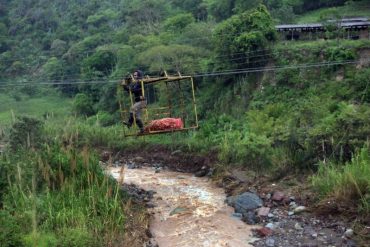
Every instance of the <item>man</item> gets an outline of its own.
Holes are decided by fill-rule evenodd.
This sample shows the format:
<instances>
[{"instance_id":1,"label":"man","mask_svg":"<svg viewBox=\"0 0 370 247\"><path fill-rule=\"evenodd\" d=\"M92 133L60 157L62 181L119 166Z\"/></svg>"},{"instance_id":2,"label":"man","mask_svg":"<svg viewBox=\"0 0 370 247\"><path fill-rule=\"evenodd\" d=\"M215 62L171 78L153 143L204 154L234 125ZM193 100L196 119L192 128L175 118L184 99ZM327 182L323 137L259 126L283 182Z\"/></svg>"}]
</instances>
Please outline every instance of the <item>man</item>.
<instances>
[{"instance_id":1,"label":"man","mask_svg":"<svg viewBox=\"0 0 370 247\"><path fill-rule=\"evenodd\" d=\"M139 134L145 133L144 132L144 128L143 123L141 119L141 113L142 109L146 107L146 102L142 92L141 80L143 76L143 72L139 70L135 70L133 74L133 81L129 80L130 81L125 80L124 88L127 92L131 92L134 96L134 100L135 102L132 106L131 105L129 118L127 122L123 122L126 126L131 127L135 119L136 123L140 130Z\"/></svg>"}]
</instances>

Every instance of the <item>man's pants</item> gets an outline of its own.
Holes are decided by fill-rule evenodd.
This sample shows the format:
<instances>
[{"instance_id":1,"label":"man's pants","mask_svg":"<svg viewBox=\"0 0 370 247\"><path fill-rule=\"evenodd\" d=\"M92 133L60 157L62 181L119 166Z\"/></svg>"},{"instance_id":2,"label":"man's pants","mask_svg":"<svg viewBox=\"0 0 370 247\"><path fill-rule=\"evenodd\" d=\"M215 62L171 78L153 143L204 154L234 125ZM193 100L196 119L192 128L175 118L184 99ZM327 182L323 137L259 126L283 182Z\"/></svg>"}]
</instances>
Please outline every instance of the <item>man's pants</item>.
<instances>
[{"instance_id":1,"label":"man's pants","mask_svg":"<svg viewBox=\"0 0 370 247\"><path fill-rule=\"evenodd\" d=\"M143 101L136 102L130 109L130 113L134 115L135 115L135 120L137 121L141 121L141 115L142 109L146 107L146 103L147 104L145 100L141 100Z\"/></svg>"}]
</instances>

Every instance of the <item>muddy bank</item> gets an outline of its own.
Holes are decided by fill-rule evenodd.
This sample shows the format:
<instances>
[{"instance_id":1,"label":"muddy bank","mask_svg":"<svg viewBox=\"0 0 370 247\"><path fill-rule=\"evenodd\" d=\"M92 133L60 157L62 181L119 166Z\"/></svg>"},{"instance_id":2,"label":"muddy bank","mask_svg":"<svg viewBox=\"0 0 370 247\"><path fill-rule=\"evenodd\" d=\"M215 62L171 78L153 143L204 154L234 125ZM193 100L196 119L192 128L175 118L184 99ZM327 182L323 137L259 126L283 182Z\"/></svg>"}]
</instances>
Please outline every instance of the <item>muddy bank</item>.
<instances>
[{"instance_id":1,"label":"muddy bank","mask_svg":"<svg viewBox=\"0 0 370 247\"><path fill-rule=\"evenodd\" d=\"M136 165L153 166L158 165L169 169L175 171L183 172L194 173L200 170L204 165L208 169L217 163L217 154L214 152L210 152L203 156L195 154L187 153L179 149L171 150L165 147L158 145L155 146L147 147L146 146L144 150L139 148L133 148L129 150L121 150L114 153L110 151L103 151L101 156L103 161L107 162L110 158L114 164L114 162L129 163L127 162L138 164Z\"/></svg>"}]
</instances>

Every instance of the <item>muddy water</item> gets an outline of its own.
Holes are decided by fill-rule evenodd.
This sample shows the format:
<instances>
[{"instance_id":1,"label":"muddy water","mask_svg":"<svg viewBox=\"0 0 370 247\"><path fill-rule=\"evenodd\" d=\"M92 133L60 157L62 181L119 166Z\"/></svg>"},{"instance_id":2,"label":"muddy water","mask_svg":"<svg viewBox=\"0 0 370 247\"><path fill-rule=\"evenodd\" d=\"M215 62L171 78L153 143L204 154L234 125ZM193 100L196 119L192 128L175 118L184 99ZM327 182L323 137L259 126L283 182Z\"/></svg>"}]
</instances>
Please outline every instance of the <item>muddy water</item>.
<instances>
[{"instance_id":1,"label":"muddy water","mask_svg":"<svg viewBox=\"0 0 370 247\"><path fill-rule=\"evenodd\" d=\"M224 203L226 196L222 189L215 186L206 178L197 178L190 174L167 171L162 171L156 174L153 168L125 169L122 173L121 168L111 168L111 174L118 180L123 180L127 184L134 184L143 189L157 191L152 200L155 206L152 210L154 217L149 228L159 246L160 247L247 247L251 237L251 227L242 222L241 220L232 216L234 210Z\"/></svg>"}]
</instances>

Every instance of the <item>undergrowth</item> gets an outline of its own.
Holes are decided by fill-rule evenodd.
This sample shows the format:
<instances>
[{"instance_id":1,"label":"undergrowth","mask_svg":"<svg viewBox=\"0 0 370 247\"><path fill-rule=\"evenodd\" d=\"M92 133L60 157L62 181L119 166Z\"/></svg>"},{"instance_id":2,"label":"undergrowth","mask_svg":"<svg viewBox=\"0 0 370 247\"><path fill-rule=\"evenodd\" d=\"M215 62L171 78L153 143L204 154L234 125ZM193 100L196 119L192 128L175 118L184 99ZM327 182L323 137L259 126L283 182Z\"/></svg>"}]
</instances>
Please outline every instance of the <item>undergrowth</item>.
<instances>
[{"instance_id":1,"label":"undergrowth","mask_svg":"<svg viewBox=\"0 0 370 247\"><path fill-rule=\"evenodd\" d=\"M20 141L13 143L14 148L2 154L0 163L2 187L0 196L2 206L0 210L1 224L0 242L6 246L114 246L122 244L126 217L123 212L128 198L120 189L119 185L111 178L105 175L102 168L99 164L98 156L86 146L78 148L72 143L65 143L59 139L46 138L45 132L39 131L33 132L35 140L41 137L36 135L44 135L45 143L37 145L29 145L21 139L29 136L22 126L22 118L12 126L14 130L10 137ZM35 121L26 122L33 125L31 129L42 129L41 122Z\"/></svg>"},{"instance_id":2,"label":"undergrowth","mask_svg":"<svg viewBox=\"0 0 370 247\"><path fill-rule=\"evenodd\" d=\"M325 164L321 163L317 174L312 177L312 184L314 188L322 198L333 198L336 204L345 208L354 208L364 217L361 217L365 222L370 220L370 151L368 146L366 146L357 153L350 162L348 162L344 165L340 165L330 162Z\"/></svg>"}]
</instances>

